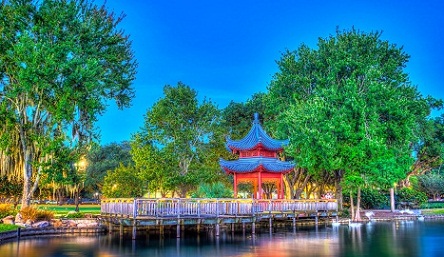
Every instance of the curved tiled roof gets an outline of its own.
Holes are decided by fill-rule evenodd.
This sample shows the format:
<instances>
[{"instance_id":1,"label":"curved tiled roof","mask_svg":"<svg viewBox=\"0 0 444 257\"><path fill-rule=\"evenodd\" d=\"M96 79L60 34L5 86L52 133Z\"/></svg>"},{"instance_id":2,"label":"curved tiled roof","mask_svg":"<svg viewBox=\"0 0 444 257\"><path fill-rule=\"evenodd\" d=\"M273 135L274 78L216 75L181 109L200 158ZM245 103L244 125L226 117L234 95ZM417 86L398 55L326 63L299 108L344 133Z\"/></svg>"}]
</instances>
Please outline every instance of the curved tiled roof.
<instances>
[{"instance_id":1,"label":"curved tiled roof","mask_svg":"<svg viewBox=\"0 0 444 257\"><path fill-rule=\"evenodd\" d=\"M237 140L233 140L228 137L226 145L228 149L235 150L251 150L258 146L258 145L262 145L265 149L269 150L278 151L283 149L283 146L287 145L290 142L287 140L277 140L270 137L265 131L260 124L257 112L254 117L253 125L249 132L243 139Z\"/></svg>"},{"instance_id":2,"label":"curved tiled roof","mask_svg":"<svg viewBox=\"0 0 444 257\"><path fill-rule=\"evenodd\" d=\"M269 172L280 173L284 173L289 171L293 169L295 165L289 162L281 161L275 158L261 157L253 157L251 158L243 158L236 160L228 161L221 158L219 163L225 172L229 173L233 172L240 173L247 173L256 171L261 165L265 171Z\"/></svg>"}]
</instances>

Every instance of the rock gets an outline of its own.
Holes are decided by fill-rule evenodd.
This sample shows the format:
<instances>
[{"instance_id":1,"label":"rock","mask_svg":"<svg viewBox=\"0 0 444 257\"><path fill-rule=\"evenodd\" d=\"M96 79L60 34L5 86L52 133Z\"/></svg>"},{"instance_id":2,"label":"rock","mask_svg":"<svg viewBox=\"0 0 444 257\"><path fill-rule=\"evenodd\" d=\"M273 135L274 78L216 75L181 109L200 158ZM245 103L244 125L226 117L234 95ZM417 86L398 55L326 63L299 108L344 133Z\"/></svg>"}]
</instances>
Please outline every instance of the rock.
<instances>
[{"instance_id":1,"label":"rock","mask_svg":"<svg viewBox=\"0 0 444 257\"><path fill-rule=\"evenodd\" d=\"M15 217L12 215L10 215L2 219L2 222L5 224L15 224Z\"/></svg>"},{"instance_id":2,"label":"rock","mask_svg":"<svg viewBox=\"0 0 444 257\"><path fill-rule=\"evenodd\" d=\"M37 222L33 224L32 223L32 227L37 228L45 228L50 226L50 223L47 221L39 221L41 222Z\"/></svg>"},{"instance_id":3,"label":"rock","mask_svg":"<svg viewBox=\"0 0 444 257\"><path fill-rule=\"evenodd\" d=\"M56 228L64 227L62 226L64 225L63 222L61 220L52 220L51 222L53 227Z\"/></svg>"},{"instance_id":4,"label":"rock","mask_svg":"<svg viewBox=\"0 0 444 257\"><path fill-rule=\"evenodd\" d=\"M18 214L15 216L15 223L23 223L24 222L21 214L20 213L16 213Z\"/></svg>"},{"instance_id":5,"label":"rock","mask_svg":"<svg viewBox=\"0 0 444 257\"><path fill-rule=\"evenodd\" d=\"M64 221L63 222L64 226L69 228L73 228L77 227L77 223L75 221L71 220L66 220Z\"/></svg>"},{"instance_id":6,"label":"rock","mask_svg":"<svg viewBox=\"0 0 444 257\"><path fill-rule=\"evenodd\" d=\"M80 228L93 228L98 227L98 223L96 222L90 222L88 223L81 223L77 224L77 227Z\"/></svg>"},{"instance_id":7,"label":"rock","mask_svg":"<svg viewBox=\"0 0 444 257\"><path fill-rule=\"evenodd\" d=\"M33 222L32 220L28 220L25 222L25 226L28 227L32 226Z\"/></svg>"}]
</instances>

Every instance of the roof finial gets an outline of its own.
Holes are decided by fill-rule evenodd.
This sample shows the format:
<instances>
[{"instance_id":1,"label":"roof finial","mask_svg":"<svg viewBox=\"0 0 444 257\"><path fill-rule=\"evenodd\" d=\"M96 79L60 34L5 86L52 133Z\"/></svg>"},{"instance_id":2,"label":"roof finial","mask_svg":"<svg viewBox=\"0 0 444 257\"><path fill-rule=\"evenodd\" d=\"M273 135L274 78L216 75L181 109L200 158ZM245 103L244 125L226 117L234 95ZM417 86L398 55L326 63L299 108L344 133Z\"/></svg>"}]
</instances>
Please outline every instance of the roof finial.
<instances>
[{"instance_id":1,"label":"roof finial","mask_svg":"<svg viewBox=\"0 0 444 257\"><path fill-rule=\"evenodd\" d=\"M256 111L256 113L254 113L254 123L259 123L259 115Z\"/></svg>"}]
</instances>

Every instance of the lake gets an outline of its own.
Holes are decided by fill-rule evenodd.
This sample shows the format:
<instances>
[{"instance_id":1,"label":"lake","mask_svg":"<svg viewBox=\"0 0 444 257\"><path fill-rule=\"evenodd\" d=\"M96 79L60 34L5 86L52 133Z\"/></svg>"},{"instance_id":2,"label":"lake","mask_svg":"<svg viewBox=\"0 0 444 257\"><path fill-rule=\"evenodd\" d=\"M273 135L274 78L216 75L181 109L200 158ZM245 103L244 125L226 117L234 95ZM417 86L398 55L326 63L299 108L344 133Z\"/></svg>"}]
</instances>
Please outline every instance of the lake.
<instances>
[{"instance_id":1,"label":"lake","mask_svg":"<svg viewBox=\"0 0 444 257\"><path fill-rule=\"evenodd\" d=\"M78 237L41 237L8 242L0 245L0 257L119 257L126 256L139 257L188 256L192 257L211 256L240 256L244 257L261 256L285 257L296 256L311 256L315 257L326 256L374 256L379 257L388 256L417 257L421 256L432 257L444 256L444 220L420 221L374 222L355 228L344 225L334 227L327 225L298 225L294 231L292 226L276 228L271 231L267 228L258 229L254 237L248 230L244 233L240 232L222 231L220 237L215 237L211 231L199 234L191 233L184 233L182 238L176 238L174 233L167 234L160 240L158 235L139 234L137 240L132 240L129 234L121 238L117 235L84 236Z\"/></svg>"}]
</instances>

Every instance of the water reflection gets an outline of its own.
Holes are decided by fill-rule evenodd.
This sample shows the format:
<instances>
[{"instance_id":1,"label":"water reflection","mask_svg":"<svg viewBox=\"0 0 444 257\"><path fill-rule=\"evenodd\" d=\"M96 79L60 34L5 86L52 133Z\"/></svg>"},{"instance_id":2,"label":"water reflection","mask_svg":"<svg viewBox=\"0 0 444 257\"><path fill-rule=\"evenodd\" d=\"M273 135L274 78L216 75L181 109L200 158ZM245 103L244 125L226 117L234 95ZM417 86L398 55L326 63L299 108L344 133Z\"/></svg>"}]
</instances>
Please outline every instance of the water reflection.
<instances>
[{"instance_id":1,"label":"water reflection","mask_svg":"<svg viewBox=\"0 0 444 257\"><path fill-rule=\"evenodd\" d=\"M265 228L254 236L249 231L237 233L226 231L217 237L211 232L198 234L188 233L182 234L182 238L176 238L175 233L167 234L162 238L153 234L139 234L137 240L131 240L130 234L123 237L107 235L99 236L40 238L10 242L0 245L0 257L83 257L162 256L190 256L194 257L207 256L230 256L234 257L267 256L279 257L296 256L385 256L441 256L444 249L444 221L429 221L425 222L411 221L400 221L398 222L374 222L355 228L344 225L338 227L326 226L298 226L294 232L292 227L269 230Z\"/></svg>"}]
</instances>

